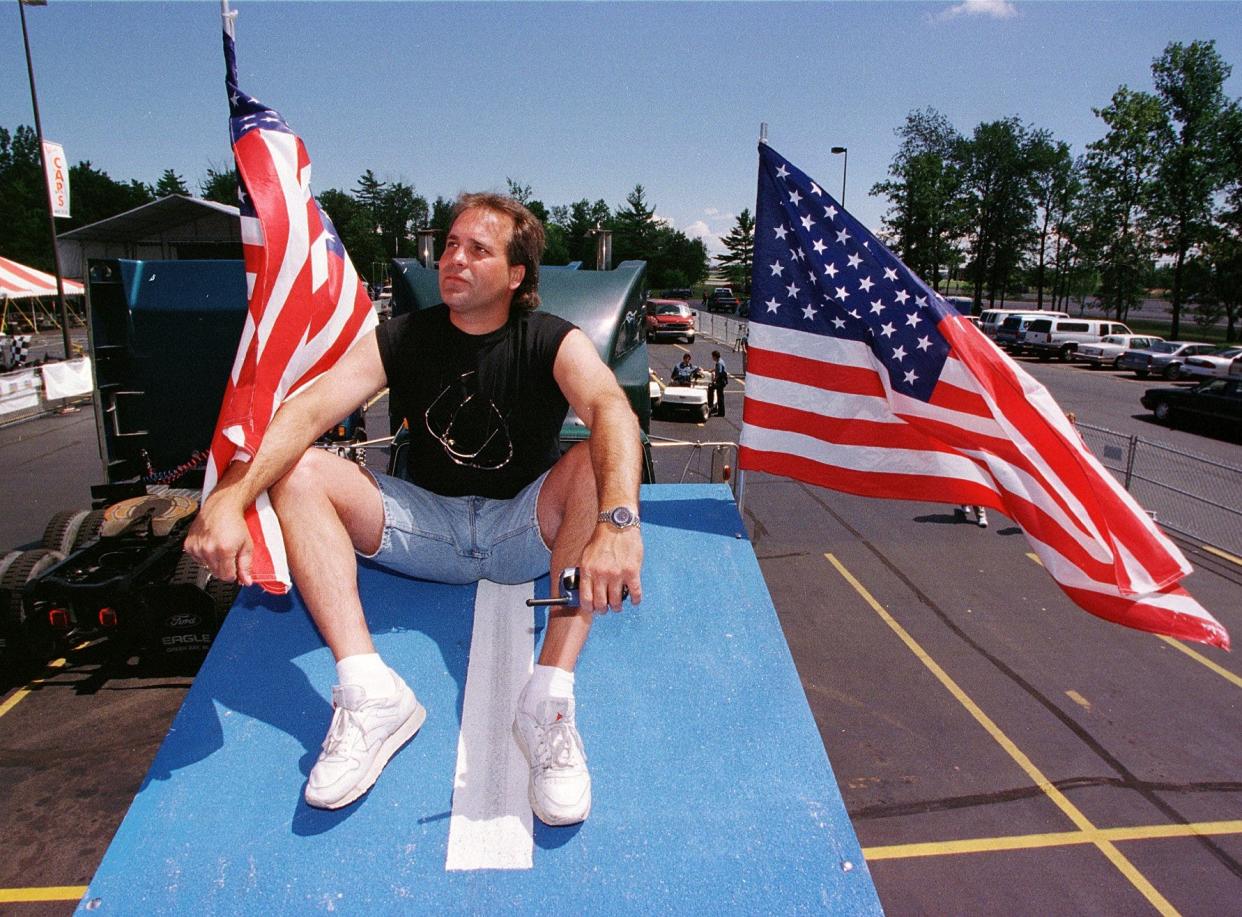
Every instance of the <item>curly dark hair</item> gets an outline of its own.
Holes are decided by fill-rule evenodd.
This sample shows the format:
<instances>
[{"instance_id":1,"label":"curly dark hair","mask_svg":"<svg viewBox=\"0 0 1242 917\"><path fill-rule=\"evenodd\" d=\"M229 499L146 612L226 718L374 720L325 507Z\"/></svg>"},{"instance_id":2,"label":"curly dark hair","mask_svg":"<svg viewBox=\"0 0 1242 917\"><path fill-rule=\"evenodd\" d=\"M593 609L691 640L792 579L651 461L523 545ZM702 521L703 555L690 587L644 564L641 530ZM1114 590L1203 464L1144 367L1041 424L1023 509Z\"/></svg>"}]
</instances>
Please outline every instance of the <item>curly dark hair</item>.
<instances>
[{"instance_id":1,"label":"curly dark hair","mask_svg":"<svg viewBox=\"0 0 1242 917\"><path fill-rule=\"evenodd\" d=\"M539 267L545 246L545 233L542 223L530 210L513 198L495 193L482 192L478 193L464 193L458 196L453 209L450 222L454 222L464 211L479 208L510 217L513 223L513 230L506 254L509 265L522 265L525 269L524 278L512 297L512 307L520 311L530 312L538 308L541 302L538 290L539 280Z\"/></svg>"}]
</instances>

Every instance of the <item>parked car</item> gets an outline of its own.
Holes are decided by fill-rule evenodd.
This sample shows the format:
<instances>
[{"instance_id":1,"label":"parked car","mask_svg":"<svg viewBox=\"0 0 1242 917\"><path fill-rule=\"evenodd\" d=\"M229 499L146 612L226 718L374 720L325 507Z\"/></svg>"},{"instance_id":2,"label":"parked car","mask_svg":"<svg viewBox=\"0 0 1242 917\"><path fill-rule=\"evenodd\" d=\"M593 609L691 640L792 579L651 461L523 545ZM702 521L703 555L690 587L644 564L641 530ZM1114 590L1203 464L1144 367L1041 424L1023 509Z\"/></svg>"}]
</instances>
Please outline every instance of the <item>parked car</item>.
<instances>
[{"instance_id":1,"label":"parked car","mask_svg":"<svg viewBox=\"0 0 1242 917\"><path fill-rule=\"evenodd\" d=\"M1106 366L1117 369L1117 361L1125 350L1143 350L1164 339L1158 336L1129 334L1111 334L1101 339L1098 343L1080 345L1075 352L1075 359L1088 364L1096 369Z\"/></svg>"},{"instance_id":2,"label":"parked car","mask_svg":"<svg viewBox=\"0 0 1242 917\"><path fill-rule=\"evenodd\" d=\"M739 307L739 300L729 287L717 287L710 294L707 301L708 312L722 312L735 313Z\"/></svg>"},{"instance_id":3,"label":"parked car","mask_svg":"<svg viewBox=\"0 0 1242 917\"><path fill-rule=\"evenodd\" d=\"M1191 388L1153 388L1144 393L1141 399L1142 404L1153 412L1157 420L1170 426L1197 421L1211 423L1214 428L1236 436L1242 433L1242 378L1209 379Z\"/></svg>"},{"instance_id":4,"label":"parked car","mask_svg":"<svg viewBox=\"0 0 1242 917\"><path fill-rule=\"evenodd\" d=\"M690 301L693 297L693 291L688 288L679 288L675 289L667 289L660 292L658 298Z\"/></svg>"},{"instance_id":5,"label":"parked car","mask_svg":"<svg viewBox=\"0 0 1242 917\"><path fill-rule=\"evenodd\" d=\"M1188 357L1182 365L1182 374L1187 377L1208 378L1225 378L1229 376L1232 366L1236 363L1242 363L1242 347L1230 347L1221 349L1211 353Z\"/></svg>"},{"instance_id":6,"label":"parked car","mask_svg":"<svg viewBox=\"0 0 1242 917\"><path fill-rule=\"evenodd\" d=\"M1063 362L1071 359L1080 345L1099 342L1106 336L1118 334L1131 334L1130 329L1122 323L1095 319L1069 318L1040 318L1029 323L1024 333L1023 346L1042 361L1056 357Z\"/></svg>"},{"instance_id":7,"label":"parked car","mask_svg":"<svg viewBox=\"0 0 1242 917\"><path fill-rule=\"evenodd\" d=\"M662 337L682 338L688 343L693 343L695 339L695 315L686 302L680 300L652 299L646 302L645 326L649 340L656 340Z\"/></svg>"},{"instance_id":8,"label":"parked car","mask_svg":"<svg viewBox=\"0 0 1242 917\"><path fill-rule=\"evenodd\" d=\"M1137 377L1144 378L1153 373L1159 374L1168 379L1177 379L1180 375L1182 366L1186 358L1212 352L1216 349L1216 345L1198 342L1158 341L1149 348L1140 350L1127 350L1118 358L1116 366L1120 369L1133 371Z\"/></svg>"}]
</instances>

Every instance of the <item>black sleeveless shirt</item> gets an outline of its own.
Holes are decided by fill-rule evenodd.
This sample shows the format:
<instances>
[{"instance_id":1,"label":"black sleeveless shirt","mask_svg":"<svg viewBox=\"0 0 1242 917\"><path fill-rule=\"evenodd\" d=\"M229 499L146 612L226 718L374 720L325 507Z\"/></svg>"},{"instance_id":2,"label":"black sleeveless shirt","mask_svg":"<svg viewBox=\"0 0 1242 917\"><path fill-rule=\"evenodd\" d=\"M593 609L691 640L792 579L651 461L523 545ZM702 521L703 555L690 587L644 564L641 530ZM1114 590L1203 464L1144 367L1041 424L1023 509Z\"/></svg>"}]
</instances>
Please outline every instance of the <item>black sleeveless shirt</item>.
<instances>
[{"instance_id":1,"label":"black sleeveless shirt","mask_svg":"<svg viewBox=\"0 0 1242 917\"><path fill-rule=\"evenodd\" d=\"M447 306L442 304L391 319L377 327L377 341L390 392L390 411L408 421L410 436L406 477L415 484L447 497L472 495L509 500L559 459L559 434L569 406L553 376L554 360L565 337L575 326L563 319L541 311L512 316L506 325L485 335L467 335L452 324Z\"/></svg>"}]
</instances>

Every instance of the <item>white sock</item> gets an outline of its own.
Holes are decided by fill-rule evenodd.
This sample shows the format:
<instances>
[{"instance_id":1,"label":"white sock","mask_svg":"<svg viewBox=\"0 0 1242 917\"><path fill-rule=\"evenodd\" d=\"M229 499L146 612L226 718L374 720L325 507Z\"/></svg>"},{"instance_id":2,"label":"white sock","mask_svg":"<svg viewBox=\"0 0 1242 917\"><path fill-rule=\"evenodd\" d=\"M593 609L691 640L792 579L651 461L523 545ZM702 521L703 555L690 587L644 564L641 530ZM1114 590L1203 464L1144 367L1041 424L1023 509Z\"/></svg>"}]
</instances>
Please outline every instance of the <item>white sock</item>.
<instances>
[{"instance_id":1,"label":"white sock","mask_svg":"<svg viewBox=\"0 0 1242 917\"><path fill-rule=\"evenodd\" d=\"M536 664L521 699L523 709L526 713L534 715L540 702L553 698L565 698L572 701L574 692L574 672L556 667Z\"/></svg>"},{"instance_id":2,"label":"white sock","mask_svg":"<svg viewBox=\"0 0 1242 917\"><path fill-rule=\"evenodd\" d=\"M368 699L391 696L397 690L391 672L377 653L351 655L336 662L338 680L341 685L357 685L364 689Z\"/></svg>"}]
</instances>

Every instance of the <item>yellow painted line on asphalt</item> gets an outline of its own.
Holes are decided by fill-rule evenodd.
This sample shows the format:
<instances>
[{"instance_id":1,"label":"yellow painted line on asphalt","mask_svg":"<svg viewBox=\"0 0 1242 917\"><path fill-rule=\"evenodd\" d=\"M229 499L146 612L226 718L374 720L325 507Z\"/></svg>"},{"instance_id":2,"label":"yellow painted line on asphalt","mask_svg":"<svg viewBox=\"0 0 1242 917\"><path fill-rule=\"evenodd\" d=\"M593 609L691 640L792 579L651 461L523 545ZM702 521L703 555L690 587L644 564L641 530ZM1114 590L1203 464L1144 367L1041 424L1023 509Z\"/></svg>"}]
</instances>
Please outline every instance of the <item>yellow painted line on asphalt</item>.
<instances>
[{"instance_id":1,"label":"yellow painted line on asphalt","mask_svg":"<svg viewBox=\"0 0 1242 917\"><path fill-rule=\"evenodd\" d=\"M860 596L894 632L898 637L1011 758L1081 832L1098 832L1098 828L1063 794L962 689L841 563L832 553L825 553L825 557ZM1103 837L1096 837L1091 842L1148 901L1159 913L1169 915L1178 913L1150 882L1117 848L1113 842Z\"/></svg>"},{"instance_id":2,"label":"yellow painted line on asphalt","mask_svg":"<svg viewBox=\"0 0 1242 917\"><path fill-rule=\"evenodd\" d=\"M389 390L388 388L383 388L378 392L367 402L366 402L364 410L369 410L375 403L388 394Z\"/></svg>"},{"instance_id":3,"label":"yellow painted line on asphalt","mask_svg":"<svg viewBox=\"0 0 1242 917\"><path fill-rule=\"evenodd\" d=\"M1143 840L1242 834L1242 820L1189 824L1153 825L1118 828L965 839L947 841L889 845L862 848L863 853L868 862L887 860L1033 849L1064 846L1094 844L1098 841L1122 842Z\"/></svg>"},{"instance_id":4,"label":"yellow painted line on asphalt","mask_svg":"<svg viewBox=\"0 0 1242 917\"><path fill-rule=\"evenodd\" d=\"M1038 556L1038 555L1032 552L1027 552L1026 555L1030 559L1037 564L1043 566L1042 561Z\"/></svg>"},{"instance_id":5,"label":"yellow painted line on asphalt","mask_svg":"<svg viewBox=\"0 0 1242 917\"><path fill-rule=\"evenodd\" d=\"M1242 558L1225 551L1206 544L1199 545L1207 552L1239 566L1242 566Z\"/></svg>"},{"instance_id":6,"label":"yellow painted line on asphalt","mask_svg":"<svg viewBox=\"0 0 1242 917\"><path fill-rule=\"evenodd\" d=\"M24 903L66 901L78 901L84 896L87 890L87 886L52 886L48 887L12 888L0 888L0 903Z\"/></svg>"},{"instance_id":7,"label":"yellow painted line on asphalt","mask_svg":"<svg viewBox=\"0 0 1242 917\"><path fill-rule=\"evenodd\" d=\"M1238 687L1242 688L1242 677L1224 668L1212 660L1193 650L1174 638L1162 635L1155 635L1161 640L1180 651Z\"/></svg>"},{"instance_id":8,"label":"yellow painted line on asphalt","mask_svg":"<svg viewBox=\"0 0 1242 917\"><path fill-rule=\"evenodd\" d=\"M1153 635L1172 646L1227 680L1236 686L1242 687L1242 677L1226 669L1205 656L1191 649L1176 639L1163 635ZM1232 560L1242 563L1242 561L1224 552L1217 551L1205 545L1205 548ZM1035 554L1029 553L1026 555L1036 562L1041 563Z\"/></svg>"},{"instance_id":9,"label":"yellow painted line on asphalt","mask_svg":"<svg viewBox=\"0 0 1242 917\"><path fill-rule=\"evenodd\" d=\"M43 678L35 678L28 685L15 691L11 696L0 705L0 717L4 716L29 694L32 688L37 685L41 684L46 680ZM48 668L58 668L63 666L67 661L63 658L59 658L48 663Z\"/></svg>"},{"instance_id":10,"label":"yellow painted line on asphalt","mask_svg":"<svg viewBox=\"0 0 1242 917\"><path fill-rule=\"evenodd\" d=\"M1085 699L1081 694L1071 689L1066 691L1065 693L1072 701L1086 709L1090 710L1091 706L1090 702Z\"/></svg>"}]
</instances>

